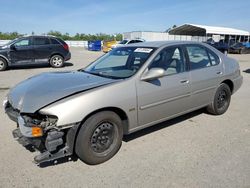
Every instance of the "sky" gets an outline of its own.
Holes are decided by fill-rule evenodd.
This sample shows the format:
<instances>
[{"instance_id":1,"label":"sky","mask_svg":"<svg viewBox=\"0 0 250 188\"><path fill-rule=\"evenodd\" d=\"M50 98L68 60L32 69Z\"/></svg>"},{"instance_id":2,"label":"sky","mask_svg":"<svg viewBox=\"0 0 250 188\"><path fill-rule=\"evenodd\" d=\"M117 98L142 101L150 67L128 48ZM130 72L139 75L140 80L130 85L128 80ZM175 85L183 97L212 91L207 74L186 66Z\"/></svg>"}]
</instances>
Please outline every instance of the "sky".
<instances>
[{"instance_id":1,"label":"sky","mask_svg":"<svg viewBox=\"0 0 250 188\"><path fill-rule=\"evenodd\" d=\"M214 26L230 27L243 30L250 31L250 0L160 0L87 0L0 0L0 32L11 32L16 31L23 34L30 34L34 32L38 34L46 33L51 30L58 31L64 33L68 32L71 36L77 33L84 33L88 34L103 33L112 34L133 31L164 31L176 24L178 26L185 23L189 23Z\"/></svg>"}]
</instances>

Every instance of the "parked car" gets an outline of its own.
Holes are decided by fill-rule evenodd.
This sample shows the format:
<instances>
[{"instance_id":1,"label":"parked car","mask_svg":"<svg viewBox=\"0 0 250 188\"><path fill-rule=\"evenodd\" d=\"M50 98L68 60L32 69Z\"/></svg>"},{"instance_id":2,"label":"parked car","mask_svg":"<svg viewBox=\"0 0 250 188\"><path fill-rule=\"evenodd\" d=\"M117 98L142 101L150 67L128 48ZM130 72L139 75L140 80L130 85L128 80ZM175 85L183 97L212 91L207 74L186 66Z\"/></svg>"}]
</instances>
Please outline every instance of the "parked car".
<instances>
[{"instance_id":1,"label":"parked car","mask_svg":"<svg viewBox=\"0 0 250 188\"><path fill-rule=\"evenodd\" d=\"M117 41L113 40L111 41L104 41L103 44L103 52L106 53L112 50L112 46L117 44Z\"/></svg>"},{"instance_id":2,"label":"parked car","mask_svg":"<svg viewBox=\"0 0 250 188\"><path fill-rule=\"evenodd\" d=\"M117 44L112 45L111 47L112 49L118 47L119 47L130 44L137 43L145 42L145 40L141 39L133 39L131 40L125 39L121 41Z\"/></svg>"},{"instance_id":3,"label":"parked car","mask_svg":"<svg viewBox=\"0 0 250 188\"><path fill-rule=\"evenodd\" d=\"M211 114L220 115L226 112L229 106L232 94L240 88L242 81L239 65L236 61L224 55L209 45L195 42L153 42L139 43L116 48L103 56L85 68L77 71L68 72L44 73L28 79L20 83L10 90L4 103L4 108L9 118L18 124L18 128L13 131L13 135L25 146L32 145L43 152L35 157L35 162L40 163L75 154L85 163L94 165L105 162L117 153L122 143L123 136L181 115L205 107Z\"/></svg>"},{"instance_id":4,"label":"parked car","mask_svg":"<svg viewBox=\"0 0 250 188\"><path fill-rule=\"evenodd\" d=\"M232 40L232 39L228 41L229 40L221 40L218 42L216 42L211 38L207 40L206 43L212 46L221 52L225 54L227 54L229 52L229 48L233 45L235 44L235 40Z\"/></svg>"},{"instance_id":5,"label":"parked car","mask_svg":"<svg viewBox=\"0 0 250 188\"><path fill-rule=\"evenodd\" d=\"M63 66L65 61L70 60L71 56L68 45L61 39L56 37L50 36L25 36L27 37L22 37L11 41L5 45L0 48L0 71L3 71L10 67L14 65L31 65L39 63L49 63L53 67L57 68Z\"/></svg>"},{"instance_id":6,"label":"parked car","mask_svg":"<svg viewBox=\"0 0 250 188\"><path fill-rule=\"evenodd\" d=\"M234 53L243 54L250 53L250 48L248 48L244 45L242 44L244 43L237 43L233 45L229 48L229 53Z\"/></svg>"}]
</instances>

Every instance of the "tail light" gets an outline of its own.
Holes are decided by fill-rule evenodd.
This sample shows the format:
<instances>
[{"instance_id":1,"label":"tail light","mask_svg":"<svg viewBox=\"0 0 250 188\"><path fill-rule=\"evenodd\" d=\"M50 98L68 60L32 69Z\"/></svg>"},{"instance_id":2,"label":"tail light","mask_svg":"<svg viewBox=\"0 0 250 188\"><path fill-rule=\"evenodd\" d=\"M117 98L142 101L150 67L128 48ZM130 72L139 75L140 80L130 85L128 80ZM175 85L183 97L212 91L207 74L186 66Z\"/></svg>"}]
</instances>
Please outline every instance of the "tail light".
<instances>
[{"instance_id":1,"label":"tail light","mask_svg":"<svg viewBox=\"0 0 250 188\"><path fill-rule=\"evenodd\" d=\"M64 49L68 51L69 49L68 43L67 45L66 42L63 46Z\"/></svg>"}]
</instances>

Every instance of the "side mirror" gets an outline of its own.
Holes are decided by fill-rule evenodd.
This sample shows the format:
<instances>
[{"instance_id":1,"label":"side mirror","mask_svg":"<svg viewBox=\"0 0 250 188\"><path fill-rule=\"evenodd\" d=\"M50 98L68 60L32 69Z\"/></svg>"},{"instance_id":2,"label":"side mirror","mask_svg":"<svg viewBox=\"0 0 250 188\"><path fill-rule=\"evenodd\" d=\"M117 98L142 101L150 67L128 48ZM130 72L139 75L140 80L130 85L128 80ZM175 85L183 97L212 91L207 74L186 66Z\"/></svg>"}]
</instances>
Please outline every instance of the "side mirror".
<instances>
[{"instance_id":1,"label":"side mirror","mask_svg":"<svg viewBox=\"0 0 250 188\"><path fill-rule=\"evenodd\" d=\"M16 50L16 48L14 44L13 43L10 47L11 50Z\"/></svg>"},{"instance_id":2,"label":"side mirror","mask_svg":"<svg viewBox=\"0 0 250 188\"><path fill-rule=\"evenodd\" d=\"M156 79L164 76L165 70L161 68L152 68L150 69L142 75L141 80L143 81L147 81Z\"/></svg>"}]
</instances>

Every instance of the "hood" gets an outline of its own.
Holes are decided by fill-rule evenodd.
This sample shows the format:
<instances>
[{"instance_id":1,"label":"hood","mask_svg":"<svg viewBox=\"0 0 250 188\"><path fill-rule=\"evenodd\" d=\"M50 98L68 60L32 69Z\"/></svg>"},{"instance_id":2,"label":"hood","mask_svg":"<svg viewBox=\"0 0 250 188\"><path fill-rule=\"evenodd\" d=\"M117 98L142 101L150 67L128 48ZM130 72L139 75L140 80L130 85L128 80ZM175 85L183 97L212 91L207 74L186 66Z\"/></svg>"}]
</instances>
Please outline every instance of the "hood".
<instances>
[{"instance_id":1,"label":"hood","mask_svg":"<svg viewBox=\"0 0 250 188\"><path fill-rule=\"evenodd\" d=\"M10 90L8 95L8 99L13 108L20 110L20 112L33 113L43 107L60 99L68 96L75 93L84 91L104 85L115 82L117 82L117 80L110 79L97 76L89 74L84 72L75 71L73 72L60 72L44 73L30 78L20 83Z\"/></svg>"},{"instance_id":2,"label":"hood","mask_svg":"<svg viewBox=\"0 0 250 188\"><path fill-rule=\"evenodd\" d=\"M8 49L9 47L5 45L4 46L0 46L0 50L2 51Z\"/></svg>"}]
</instances>

